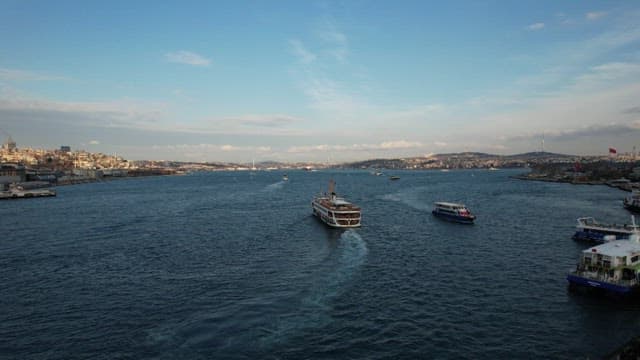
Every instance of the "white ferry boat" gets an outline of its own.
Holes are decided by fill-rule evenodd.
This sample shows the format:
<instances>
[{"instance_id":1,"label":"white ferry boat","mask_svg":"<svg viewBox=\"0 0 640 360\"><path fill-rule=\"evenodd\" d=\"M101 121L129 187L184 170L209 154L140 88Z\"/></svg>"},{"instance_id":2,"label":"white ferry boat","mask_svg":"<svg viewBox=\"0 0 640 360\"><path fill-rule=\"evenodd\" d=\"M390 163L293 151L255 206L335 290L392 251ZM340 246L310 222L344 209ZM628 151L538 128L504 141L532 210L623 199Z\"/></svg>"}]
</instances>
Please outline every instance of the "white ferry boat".
<instances>
[{"instance_id":1,"label":"white ferry boat","mask_svg":"<svg viewBox=\"0 0 640 360\"><path fill-rule=\"evenodd\" d=\"M457 203L441 202L436 202L432 214L440 218L451 221L460 223L469 224L473 224L475 217L468 209L464 204Z\"/></svg>"},{"instance_id":2,"label":"white ferry boat","mask_svg":"<svg viewBox=\"0 0 640 360\"><path fill-rule=\"evenodd\" d=\"M579 241L585 241L597 243L604 243L609 241L627 239L631 236L634 230L638 229L638 225L624 224L607 224L598 222L592 217L583 217L577 219L576 231L572 238Z\"/></svg>"},{"instance_id":3,"label":"white ferry boat","mask_svg":"<svg viewBox=\"0 0 640 360\"><path fill-rule=\"evenodd\" d=\"M610 241L583 251L576 269L570 272L567 276L570 288L592 290L609 294L622 295L640 294L640 232L636 231L627 239ZM632 218L632 222L635 227L635 222Z\"/></svg>"},{"instance_id":4,"label":"white ferry boat","mask_svg":"<svg viewBox=\"0 0 640 360\"><path fill-rule=\"evenodd\" d=\"M337 228L347 228L360 227L361 223L361 209L357 206L347 201L343 198L338 196L335 192L335 182L330 179L328 193L316 196L311 202L313 214L329 226Z\"/></svg>"}]
</instances>

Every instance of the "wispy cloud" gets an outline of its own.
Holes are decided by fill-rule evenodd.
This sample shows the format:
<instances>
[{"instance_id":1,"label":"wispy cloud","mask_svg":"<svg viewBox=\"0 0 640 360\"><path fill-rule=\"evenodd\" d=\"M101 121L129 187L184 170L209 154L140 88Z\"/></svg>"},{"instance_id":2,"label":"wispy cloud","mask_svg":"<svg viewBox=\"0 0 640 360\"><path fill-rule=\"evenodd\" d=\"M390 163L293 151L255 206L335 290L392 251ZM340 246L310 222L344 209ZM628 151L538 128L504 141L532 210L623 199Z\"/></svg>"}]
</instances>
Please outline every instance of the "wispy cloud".
<instances>
[{"instance_id":1,"label":"wispy cloud","mask_svg":"<svg viewBox=\"0 0 640 360\"><path fill-rule=\"evenodd\" d=\"M636 81L640 78L640 63L612 62L591 67L588 72L577 77L574 86L582 89L588 89L609 84L613 82Z\"/></svg>"},{"instance_id":2,"label":"wispy cloud","mask_svg":"<svg viewBox=\"0 0 640 360\"><path fill-rule=\"evenodd\" d=\"M636 121L627 124L617 123L601 125L589 125L577 128L545 131L544 133L538 132L519 135L508 137L504 140L509 141L519 141L531 139L537 140L542 139L543 135L546 140L568 141L585 139L607 137L615 137L630 133L630 132L635 133L640 132L640 122Z\"/></svg>"},{"instance_id":3,"label":"wispy cloud","mask_svg":"<svg viewBox=\"0 0 640 360\"><path fill-rule=\"evenodd\" d=\"M607 12L601 11L595 11L593 12L589 12L585 14L585 18L590 21L597 20L607 15Z\"/></svg>"},{"instance_id":4,"label":"wispy cloud","mask_svg":"<svg viewBox=\"0 0 640 360\"><path fill-rule=\"evenodd\" d=\"M623 111L622 113L625 114L640 114L640 106L633 106L635 107L631 107L624 110Z\"/></svg>"},{"instance_id":5,"label":"wispy cloud","mask_svg":"<svg viewBox=\"0 0 640 360\"><path fill-rule=\"evenodd\" d=\"M31 71L22 70L16 69L0 68L0 80L13 81L47 81L62 80L66 80L66 78L62 76L51 75L39 73Z\"/></svg>"},{"instance_id":6,"label":"wispy cloud","mask_svg":"<svg viewBox=\"0 0 640 360\"><path fill-rule=\"evenodd\" d=\"M17 121L28 122L38 120L54 124L77 126L117 127L145 129L151 129L159 126L161 120L165 118L167 113L167 105L160 102L148 102L129 100L128 99L104 102L62 102L30 97L17 92L13 92L9 89L1 89L0 94L0 117Z\"/></svg>"},{"instance_id":7,"label":"wispy cloud","mask_svg":"<svg viewBox=\"0 0 640 360\"><path fill-rule=\"evenodd\" d=\"M530 31L535 31L542 30L545 26L545 24L541 22L536 23L532 24L526 27Z\"/></svg>"},{"instance_id":8,"label":"wispy cloud","mask_svg":"<svg viewBox=\"0 0 640 360\"><path fill-rule=\"evenodd\" d=\"M164 56L167 61L173 63L187 64L187 65L207 67L211 64L211 60L193 52L182 50L179 51L166 53Z\"/></svg>"},{"instance_id":9,"label":"wispy cloud","mask_svg":"<svg viewBox=\"0 0 640 360\"><path fill-rule=\"evenodd\" d=\"M326 52L331 56L341 62L345 62L349 54L349 44L347 36L337 28L337 26L331 21L326 21L317 31L317 35L327 46Z\"/></svg>"},{"instance_id":10,"label":"wispy cloud","mask_svg":"<svg viewBox=\"0 0 640 360\"><path fill-rule=\"evenodd\" d=\"M306 48L302 42L296 39L292 39L294 40L289 40L289 45L292 53L301 63L305 64L309 64L316 60L317 56Z\"/></svg>"},{"instance_id":11,"label":"wispy cloud","mask_svg":"<svg viewBox=\"0 0 640 360\"><path fill-rule=\"evenodd\" d=\"M423 148L424 144L420 142L401 140L394 141L386 141L376 144L355 144L347 145L335 144L331 145L327 144L300 146L292 146L286 151L289 153L311 153L319 151L323 152L332 151L354 151L358 152L365 151L386 151L404 149L412 149Z\"/></svg>"},{"instance_id":12,"label":"wispy cloud","mask_svg":"<svg viewBox=\"0 0 640 360\"><path fill-rule=\"evenodd\" d=\"M253 127L267 127L271 128L276 127L281 127L295 123L301 121L298 118L291 116L283 114L265 115L260 115L252 114L235 117L231 117L226 119L226 120L246 126Z\"/></svg>"},{"instance_id":13,"label":"wispy cloud","mask_svg":"<svg viewBox=\"0 0 640 360\"><path fill-rule=\"evenodd\" d=\"M100 141L96 140L91 140L87 143L90 145L99 145L100 143Z\"/></svg>"}]
</instances>

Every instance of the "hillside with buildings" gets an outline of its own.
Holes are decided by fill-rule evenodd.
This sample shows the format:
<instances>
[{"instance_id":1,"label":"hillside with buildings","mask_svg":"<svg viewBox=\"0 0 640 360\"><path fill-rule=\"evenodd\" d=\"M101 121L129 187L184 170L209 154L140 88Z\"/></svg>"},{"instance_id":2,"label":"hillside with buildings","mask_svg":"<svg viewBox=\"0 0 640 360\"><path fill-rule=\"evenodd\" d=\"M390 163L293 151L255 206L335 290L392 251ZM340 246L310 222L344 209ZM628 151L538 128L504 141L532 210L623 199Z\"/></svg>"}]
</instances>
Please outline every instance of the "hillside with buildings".
<instances>
[{"instance_id":1,"label":"hillside with buildings","mask_svg":"<svg viewBox=\"0 0 640 360\"><path fill-rule=\"evenodd\" d=\"M633 154L622 154L616 157L596 156L581 156L558 154L546 152L535 152L512 155L499 155L474 152L452 153L393 159L376 159L338 164L318 164L305 162L287 163L269 161L247 164L218 162L210 163L167 161L130 161L121 157L72 149L67 145L55 150L20 148L9 136L0 149L0 184L30 181L45 181L55 184L64 184L99 180L109 178L154 175L177 174L196 171L246 171L292 169L308 170L326 168L361 169L401 169L406 170L523 168L532 169L518 177L522 179L582 183L605 183L614 180L623 181L640 181L640 169Z\"/></svg>"}]
</instances>

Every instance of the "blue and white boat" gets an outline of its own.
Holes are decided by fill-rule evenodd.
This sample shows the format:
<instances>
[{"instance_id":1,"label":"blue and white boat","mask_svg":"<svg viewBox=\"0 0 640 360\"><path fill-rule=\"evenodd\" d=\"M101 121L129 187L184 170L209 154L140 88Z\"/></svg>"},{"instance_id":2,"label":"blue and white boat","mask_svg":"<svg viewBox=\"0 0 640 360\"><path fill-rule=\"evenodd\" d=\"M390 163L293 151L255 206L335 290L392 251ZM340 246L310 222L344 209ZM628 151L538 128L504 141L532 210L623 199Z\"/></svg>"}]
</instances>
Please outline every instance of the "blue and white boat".
<instances>
[{"instance_id":1,"label":"blue and white boat","mask_svg":"<svg viewBox=\"0 0 640 360\"><path fill-rule=\"evenodd\" d=\"M635 295L640 293L640 239L639 232L635 231L629 239L615 240L598 245L582 251L579 262L575 270L571 271L567 276L570 288L591 290L607 294L620 295Z\"/></svg>"},{"instance_id":2,"label":"blue and white boat","mask_svg":"<svg viewBox=\"0 0 640 360\"><path fill-rule=\"evenodd\" d=\"M631 236L634 230L638 229L638 225L622 224L611 224L601 223L597 221L592 217L583 217L577 219L576 231L572 238L579 241L585 241L595 243L604 243L609 241L627 239Z\"/></svg>"},{"instance_id":3,"label":"blue and white boat","mask_svg":"<svg viewBox=\"0 0 640 360\"><path fill-rule=\"evenodd\" d=\"M432 213L434 216L450 221L467 224L473 224L475 217L468 209L464 204L457 203L443 202L436 202Z\"/></svg>"}]
</instances>

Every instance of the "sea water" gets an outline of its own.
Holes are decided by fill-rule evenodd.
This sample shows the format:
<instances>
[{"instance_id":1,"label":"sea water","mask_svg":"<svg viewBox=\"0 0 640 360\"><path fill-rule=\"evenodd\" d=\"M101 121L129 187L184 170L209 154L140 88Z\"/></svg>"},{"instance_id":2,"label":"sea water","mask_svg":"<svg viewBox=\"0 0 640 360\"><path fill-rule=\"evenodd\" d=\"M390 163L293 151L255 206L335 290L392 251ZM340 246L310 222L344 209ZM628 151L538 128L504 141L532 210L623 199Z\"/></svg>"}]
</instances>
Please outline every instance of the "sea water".
<instances>
[{"instance_id":1,"label":"sea water","mask_svg":"<svg viewBox=\"0 0 640 360\"><path fill-rule=\"evenodd\" d=\"M603 186L588 186L515 180L509 177L524 170L397 171L401 180L394 181L362 171L287 171L289 181L282 181L282 171L196 173L184 176L140 178L57 187L57 197L0 202L0 358L19 359L153 358L158 359L266 359L533 358L582 358L603 356L640 333L640 307L567 292L566 275L586 245L571 241L577 217L592 216L604 222L628 223L631 219L622 207L623 192ZM311 215L311 198L326 189L330 179L335 179L337 192L362 208L362 228L332 230ZM477 217L475 225L452 224L430 215L434 201L464 202Z\"/></svg>"}]
</instances>

